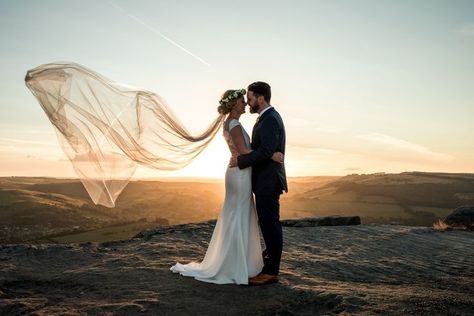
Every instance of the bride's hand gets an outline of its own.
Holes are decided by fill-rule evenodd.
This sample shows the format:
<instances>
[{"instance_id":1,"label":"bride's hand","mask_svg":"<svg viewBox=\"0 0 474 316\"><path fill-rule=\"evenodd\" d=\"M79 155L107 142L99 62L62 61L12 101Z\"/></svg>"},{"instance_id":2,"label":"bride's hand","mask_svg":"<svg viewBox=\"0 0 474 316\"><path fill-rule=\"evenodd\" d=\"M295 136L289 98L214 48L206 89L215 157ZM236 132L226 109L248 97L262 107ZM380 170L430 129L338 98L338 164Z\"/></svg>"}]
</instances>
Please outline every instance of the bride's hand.
<instances>
[{"instance_id":1,"label":"bride's hand","mask_svg":"<svg viewBox=\"0 0 474 316\"><path fill-rule=\"evenodd\" d=\"M229 161L228 167L234 168L232 167L237 167L237 158L236 156L232 156Z\"/></svg>"},{"instance_id":2,"label":"bride's hand","mask_svg":"<svg viewBox=\"0 0 474 316\"><path fill-rule=\"evenodd\" d=\"M284 161L284 154L280 152L275 152L272 156L272 158L271 159L279 163L283 163Z\"/></svg>"}]
</instances>

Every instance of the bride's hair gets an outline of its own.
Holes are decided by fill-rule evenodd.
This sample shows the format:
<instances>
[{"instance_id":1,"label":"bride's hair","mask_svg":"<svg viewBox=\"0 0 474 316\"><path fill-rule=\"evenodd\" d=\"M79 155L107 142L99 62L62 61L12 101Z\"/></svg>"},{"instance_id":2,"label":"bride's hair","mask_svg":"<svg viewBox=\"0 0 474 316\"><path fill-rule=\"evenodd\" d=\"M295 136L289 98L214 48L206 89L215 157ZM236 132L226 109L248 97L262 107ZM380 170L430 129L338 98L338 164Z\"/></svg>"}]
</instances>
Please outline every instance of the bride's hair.
<instances>
[{"instance_id":1,"label":"bride's hair","mask_svg":"<svg viewBox=\"0 0 474 316\"><path fill-rule=\"evenodd\" d=\"M247 90L243 89L239 89L237 90L229 90L225 91L221 98L219 102L220 104L217 109L219 113L225 115L229 113L232 109L236 103L236 102L240 97L245 95Z\"/></svg>"}]
</instances>

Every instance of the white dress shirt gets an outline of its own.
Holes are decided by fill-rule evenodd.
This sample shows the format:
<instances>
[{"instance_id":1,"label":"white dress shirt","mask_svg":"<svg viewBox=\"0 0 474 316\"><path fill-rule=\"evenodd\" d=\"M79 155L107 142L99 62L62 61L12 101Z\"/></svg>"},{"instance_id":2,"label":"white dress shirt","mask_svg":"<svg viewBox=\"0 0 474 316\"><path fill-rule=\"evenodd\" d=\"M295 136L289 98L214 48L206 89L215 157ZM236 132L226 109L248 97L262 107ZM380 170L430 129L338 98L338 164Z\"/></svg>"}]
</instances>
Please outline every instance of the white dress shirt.
<instances>
[{"instance_id":1,"label":"white dress shirt","mask_svg":"<svg viewBox=\"0 0 474 316\"><path fill-rule=\"evenodd\" d=\"M265 112L274 106L271 105L269 106L259 113L259 117L257 118L260 118L263 114Z\"/></svg>"}]
</instances>

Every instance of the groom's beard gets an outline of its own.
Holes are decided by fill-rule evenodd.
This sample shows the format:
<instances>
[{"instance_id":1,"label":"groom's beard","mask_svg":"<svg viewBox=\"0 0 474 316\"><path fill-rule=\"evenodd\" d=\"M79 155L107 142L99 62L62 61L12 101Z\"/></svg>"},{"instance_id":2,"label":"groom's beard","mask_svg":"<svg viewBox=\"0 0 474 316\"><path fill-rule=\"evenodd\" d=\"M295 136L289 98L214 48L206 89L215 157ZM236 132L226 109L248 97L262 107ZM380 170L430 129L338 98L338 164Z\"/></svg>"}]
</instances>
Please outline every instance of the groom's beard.
<instances>
[{"instance_id":1,"label":"groom's beard","mask_svg":"<svg viewBox=\"0 0 474 316\"><path fill-rule=\"evenodd\" d=\"M249 105L250 109L250 113L255 114L253 113L258 113L258 104L254 104L256 105Z\"/></svg>"}]
</instances>

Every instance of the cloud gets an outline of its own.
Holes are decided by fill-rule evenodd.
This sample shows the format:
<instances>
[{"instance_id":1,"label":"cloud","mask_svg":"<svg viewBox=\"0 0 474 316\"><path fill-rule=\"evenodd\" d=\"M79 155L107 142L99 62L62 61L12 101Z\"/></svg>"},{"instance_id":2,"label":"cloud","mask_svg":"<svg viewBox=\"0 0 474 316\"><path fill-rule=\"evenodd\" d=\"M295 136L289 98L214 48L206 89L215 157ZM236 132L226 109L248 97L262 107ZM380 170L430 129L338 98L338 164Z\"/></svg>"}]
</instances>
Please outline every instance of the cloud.
<instances>
[{"instance_id":1,"label":"cloud","mask_svg":"<svg viewBox=\"0 0 474 316\"><path fill-rule=\"evenodd\" d=\"M38 130L34 130L22 129L24 130L18 129L13 129L7 128L5 125L0 128L0 134L26 134L31 135L29 134L38 135L40 134L45 135L55 135L54 131Z\"/></svg>"},{"instance_id":2,"label":"cloud","mask_svg":"<svg viewBox=\"0 0 474 316\"><path fill-rule=\"evenodd\" d=\"M333 155L340 154L344 153L342 151L330 148L326 148L314 146L309 144L302 144L295 143L287 145L296 151L299 152L315 154L326 155Z\"/></svg>"},{"instance_id":3,"label":"cloud","mask_svg":"<svg viewBox=\"0 0 474 316\"><path fill-rule=\"evenodd\" d=\"M9 159L33 159L37 160L39 159L54 160L60 157L64 154L59 143L37 141L33 140L29 140L9 138L0 138L0 157L5 159L9 156Z\"/></svg>"},{"instance_id":4,"label":"cloud","mask_svg":"<svg viewBox=\"0 0 474 316\"><path fill-rule=\"evenodd\" d=\"M345 168L346 171L358 171L362 169L355 167L348 167L350 168Z\"/></svg>"},{"instance_id":5,"label":"cloud","mask_svg":"<svg viewBox=\"0 0 474 316\"><path fill-rule=\"evenodd\" d=\"M310 121L306 119L297 117L291 117L286 120L287 121L287 125L293 127L304 127L309 126L314 124Z\"/></svg>"},{"instance_id":6,"label":"cloud","mask_svg":"<svg viewBox=\"0 0 474 316\"><path fill-rule=\"evenodd\" d=\"M441 153L435 152L424 146L418 144L412 143L402 139L397 138L387 135L376 133L370 133L372 134L358 135L354 137L381 145L383 147L380 149L388 149L388 150L403 154L417 155L427 159L432 160L444 162L451 161L455 159L454 157L448 154Z\"/></svg>"},{"instance_id":7,"label":"cloud","mask_svg":"<svg viewBox=\"0 0 474 316\"><path fill-rule=\"evenodd\" d=\"M341 151L327 148L309 148L308 150L311 152L318 154L327 155L334 155L343 153Z\"/></svg>"},{"instance_id":8,"label":"cloud","mask_svg":"<svg viewBox=\"0 0 474 316\"><path fill-rule=\"evenodd\" d=\"M37 141L29 140L16 139L8 138L0 138L0 145L7 145L11 146L12 145L29 145L42 146L55 147L59 147L58 143L53 143Z\"/></svg>"},{"instance_id":9,"label":"cloud","mask_svg":"<svg viewBox=\"0 0 474 316\"><path fill-rule=\"evenodd\" d=\"M33 134L37 135L38 134L55 135L56 134L52 131L48 131L34 130L23 130L19 131L16 131L16 133L27 134Z\"/></svg>"},{"instance_id":10,"label":"cloud","mask_svg":"<svg viewBox=\"0 0 474 316\"><path fill-rule=\"evenodd\" d=\"M311 127L312 132L313 131L325 133L331 133L331 134L344 132L343 131L346 129L336 126L332 125L326 125L318 124L314 121L309 120L305 118L297 117L290 117L285 119L285 125L289 127L296 128L306 128Z\"/></svg>"},{"instance_id":11,"label":"cloud","mask_svg":"<svg viewBox=\"0 0 474 316\"><path fill-rule=\"evenodd\" d=\"M467 24L462 27L461 28L456 30L456 33L461 35L465 37L474 37L474 23L470 23L472 24Z\"/></svg>"},{"instance_id":12,"label":"cloud","mask_svg":"<svg viewBox=\"0 0 474 316\"><path fill-rule=\"evenodd\" d=\"M327 133L340 133L346 130L343 128L338 127L334 126L317 126L316 130L320 132Z\"/></svg>"}]
</instances>

